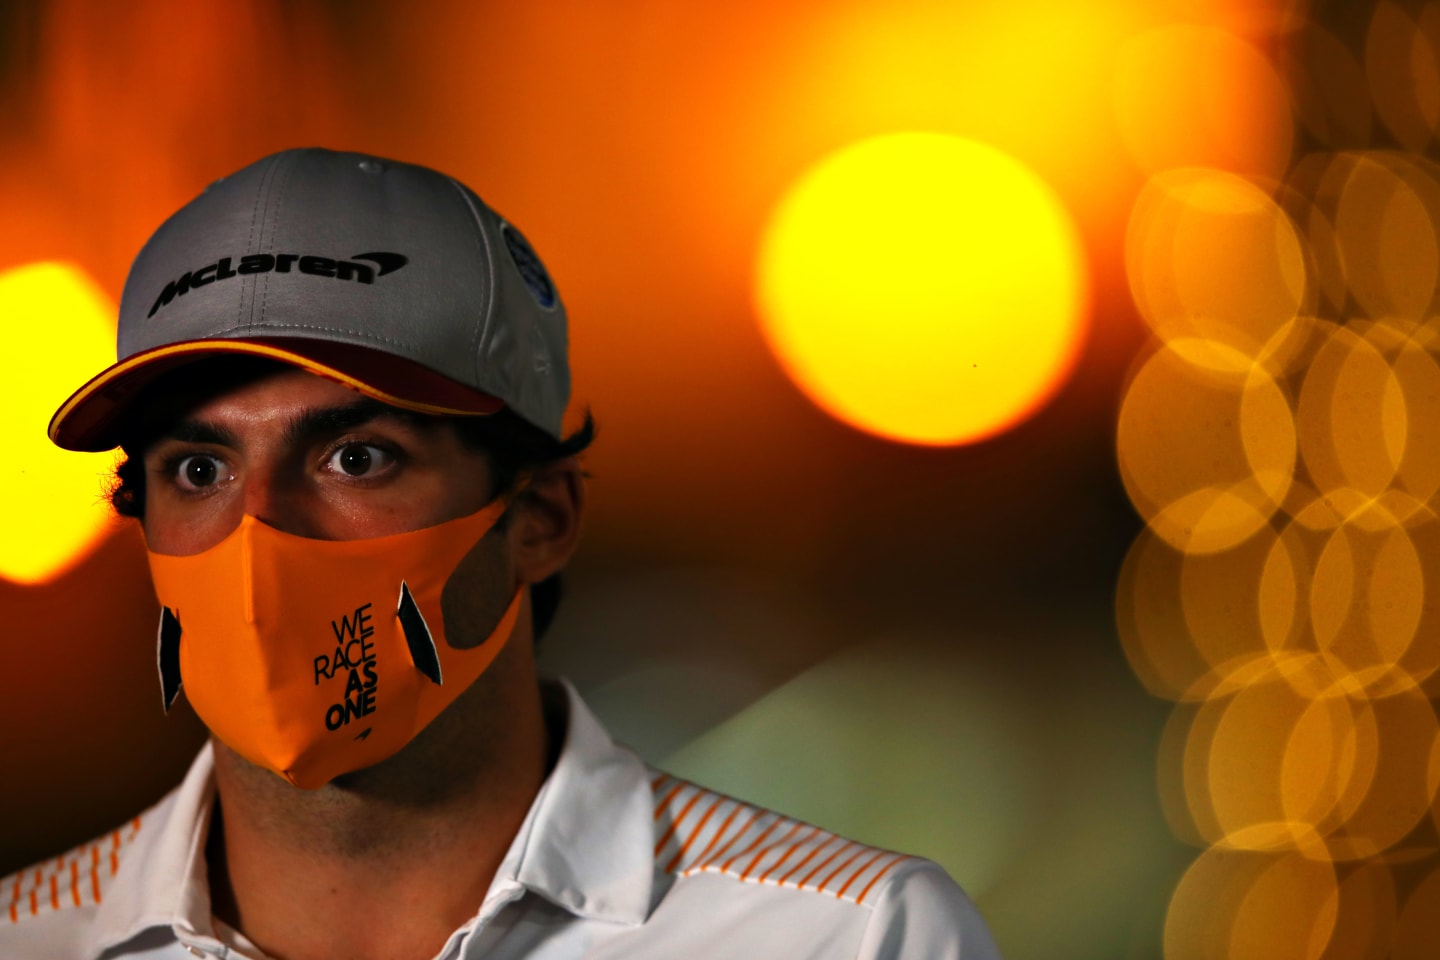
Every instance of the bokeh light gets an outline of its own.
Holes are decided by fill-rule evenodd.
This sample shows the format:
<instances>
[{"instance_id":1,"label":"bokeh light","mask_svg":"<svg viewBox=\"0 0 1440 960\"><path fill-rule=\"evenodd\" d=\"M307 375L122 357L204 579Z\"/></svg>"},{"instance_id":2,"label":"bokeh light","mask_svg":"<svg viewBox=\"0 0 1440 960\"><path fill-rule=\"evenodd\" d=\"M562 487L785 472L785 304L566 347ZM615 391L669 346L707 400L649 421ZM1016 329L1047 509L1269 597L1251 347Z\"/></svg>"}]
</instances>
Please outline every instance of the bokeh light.
<instances>
[{"instance_id":1,"label":"bokeh light","mask_svg":"<svg viewBox=\"0 0 1440 960\"><path fill-rule=\"evenodd\" d=\"M1286 397L1272 377L1240 352L1216 341L1185 340L1169 342L1146 360L1132 379L1120 411L1117 438L1121 475L1131 499L1154 531L1178 548L1191 552L1212 552L1236 546L1260 530L1285 498L1293 476L1295 453L1294 425ZM1202 356L1205 368L1198 368L1188 359Z\"/></svg>"},{"instance_id":2,"label":"bokeh light","mask_svg":"<svg viewBox=\"0 0 1440 960\"><path fill-rule=\"evenodd\" d=\"M1163 341L1186 337L1218 342L1258 361L1276 350L1276 337L1308 305L1306 265L1297 233L1283 209L1265 192L1239 176L1212 169L1186 168L1167 172L1150 179L1135 202L1126 243L1126 257L1132 292L1141 314Z\"/></svg>"},{"instance_id":3,"label":"bokeh light","mask_svg":"<svg viewBox=\"0 0 1440 960\"><path fill-rule=\"evenodd\" d=\"M1397 886L1390 865L1377 861L1365 861L1351 867L1336 890L1337 909L1335 927L1325 957L1337 960L1365 960L1389 956L1399 909Z\"/></svg>"},{"instance_id":4,"label":"bokeh light","mask_svg":"<svg viewBox=\"0 0 1440 960\"><path fill-rule=\"evenodd\" d=\"M1369 140L1374 109L1367 87L1366 75L1355 53L1331 31L1310 20L1304 23L1294 32L1288 49L1282 52L1283 67L1293 92L1295 110L1306 132L1321 144L1341 148Z\"/></svg>"},{"instance_id":5,"label":"bokeh light","mask_svg":"<svg viewBox=\"0 0 1440 960\"><path fill-rule=\"evenodd\" d=\"M1165 955L1168 960L1263 957L1272 960L1319 960L1336 925L1338 880L1333 866L1291 853L1269 854L1213 849L1201 855L1183 877L1173 896L1165 930Z\"/></svg>"},{"instance_id":6,"label":"bokeh light","mask_svg":"<svg viewBox=\"0 0 1440 960\"><path fill-rule=\"evenodd\" d=\"M1440 211L1440 193L1430 165L1394 154L1345 155L1336 160L1323 188L1333 192L1335 242L1351 295L1362 310L1375 320L1423 320L1430 314L1436 295L1440 264L1440 244L1437 240L1435 217Z\"/></svg>"},{"instance_id":7,"label":"bokeh light","mask_svg":"<svg viewBox=\"0 0 1440 960\"><path fill-rule=\"evenodd\" d=\"M68 386L82 383L114 360L113 303L80 268L69 264L39 263L0 272L0 317L4 317L10 362L6 377L0 379L0 404L7 412L0 424L0 439L8 453L0 470L0 500L26 507L8 512L4 537L0 539L0 577L22 583L36 583L49 579L82 556L104 532L113 516L103 498L104 480L114 460L111 454L84 454L61 450L49 442L46 429L51 415L68 394Z\"/></svg>"},{"instance_id":8,"label":"bokeh light","mask_svg":"<svg viewBox=\"0 0 1440 960\"><path fill-rule=\"evenodd\" d=\"M1440 115L1440 12L1433 3L1426 3L1416 19L1401 5L1390 0L1381 0L1375 7L1365 45L1365 62L1370 91L1379 117L1398 142L1408 150L1421 152L1432 143Z\"/></svg>"},{"instance_id":9,"label":"bokeh light","mask_svg":"<svg viewBox=\"0 0 1440 960\"><path fill-rule=\"evenodd\" d=\"M1440 869L1434 869L1416 886L1405 901L1394 927L1394 938L1390 955L1395 960L1428 960L1440 954L1440 925L1434 921L1440 914Z\"/></svg>"},{"instance_id":10,"label":"bokeh light","mask_svg":"<svg viewBox=\"0 0 1440 960\"><path fill-rule=\"evenodd\" d=\"M1293 131L1289 91L1271 61L1252 44L1218 27L1193 23L1165 25L1131 38L1121 49L1115 73L1115 109L1121 134L1134 159L1148 174L1183 166L1215 167L1249 175L1280 176L1291 158Z\"/></svg>"},{"instance_id":11,"label":"bokeh light","mask_svg":"<svg viewBox=\"0 0 1440 960\"><path fill-rule=\"evenodd\" d=\"M1153 175L1134 203L1125 247L1132 298L1155 338L1131 373L1117 423L1118 464L1132 502L1148 523L1126 560L1116 594L1117 625L1132 668L1148 690L1177 703L1161 743L1161 803L1178 838L1205 848L1177 888L1166 920L1166 957L1434 957L1440 904L1434 813L1440 809L1440 733L1433 699L1440 694L1440 519L1436 512L1440 478L1440 167L1430 158L1440 114L1440 2L1401 5L1386 1L1367 14L1363 56L1315 23L1293 30L1283 59L1305 131L1321 148L1290 160L1291 125L1267 78L1253 85L1275 126L1255 143L1270 163L1214 148L1208 169L1166 162L1143 129L1128 138ZM1133 42L1131 58L1228 56L1260 78L1262 54L1212 30L1184 27ZM1372 111L1401 149L1369 149Z\"/></svg>"},{"instance_id":12,"label":"bokeh light","mask_svg":"<svg viewBox=\"0 0 1440 960\"><path fill-rule=\"evenodd\" d=\"M1075 363L1086 331L1086 269L1077 232L1064 208L1046 184L1014 159L984 144L941 134L907 133L882 136L852 145L823 160L796 183L775 211L765 233L758 265L757 297L767 340L792 379L818 405L847 423L878 435L913 443L943 445L974 442L1001 432L1034 413L1058 390Z\"/></svg>"}]
</instances>

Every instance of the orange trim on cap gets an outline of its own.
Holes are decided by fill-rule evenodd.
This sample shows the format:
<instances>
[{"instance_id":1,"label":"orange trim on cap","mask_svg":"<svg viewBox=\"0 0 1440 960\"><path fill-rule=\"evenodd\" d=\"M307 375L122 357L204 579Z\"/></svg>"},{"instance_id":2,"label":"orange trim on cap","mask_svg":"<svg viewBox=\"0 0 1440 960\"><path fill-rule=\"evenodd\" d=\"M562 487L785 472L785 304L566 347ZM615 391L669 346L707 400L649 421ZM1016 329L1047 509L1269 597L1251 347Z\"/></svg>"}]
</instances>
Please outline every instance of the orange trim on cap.
<instances>
[{"instance_id":1,"label":"orange trim on cap","mask_svg":"<svg viewBox=\"0 0 1440 960\"><path fill-rule=\"evenodd\" d=\"M453 387L471 392L477 402L471 407L452 406L402 397L304 353L256 340L204 339L164 345L132 356L113 365L91 379L65 401L52 417L48 429L49 438L59 446L76 449L61 441L88 443L109 427L113 417L95 417L74 436L67 436L67 421L85 406L100 399L97 395L121 379L163 360L190 355L213 354L242 354L277 360L340 383L367 396L393 406L424 414L442 416L491 414L503 408L504 402L469 386L450 381ZM360 344L328 344L332 350L373 350ZM396 356L395 360L421 366L418 362ZM438 379L449 381L443 374L426 369Z\"/></svg>"}]
</instances>

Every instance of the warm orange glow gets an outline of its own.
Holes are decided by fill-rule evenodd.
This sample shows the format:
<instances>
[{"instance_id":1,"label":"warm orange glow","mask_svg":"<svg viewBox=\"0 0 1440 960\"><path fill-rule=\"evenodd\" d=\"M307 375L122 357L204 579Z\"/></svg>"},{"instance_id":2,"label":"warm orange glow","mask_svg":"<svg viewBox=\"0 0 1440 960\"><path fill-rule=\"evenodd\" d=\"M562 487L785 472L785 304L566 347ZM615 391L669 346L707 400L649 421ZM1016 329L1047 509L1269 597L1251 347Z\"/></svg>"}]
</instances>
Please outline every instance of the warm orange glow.
<instances>
[{"instance_id":1,"label":"warm orange glow","mask_svg":"<svg viewBox=\"0 0 1440 960\"><path fill-rule=\"evenodd\" d=\"M1333 236L1336 258L1357 304L1373 319L1422 321L1431 315L1440 283L1440 238L1437 234L1437 221L1440 217L1440 189L1431 170L1399 156L1341 154L1326 172L1321 188L1335 191Z\"/></svg>"},{"instance_id":2,"label":"warm orange glow","mask_svg":"<svg viewBox=\"0 0 1440 960\"><path fill-rule=\"evenodd\" d=\"M1296 229L1283 211L1264 191L1239 176L1212 169L1182 168L1153 177L1137 198L1127 233L1126 258L1132 293L1143 318L1167 342L1185 336L1213 340L1264 363L1268 372L1277 373L1277 354L1290 338L1286 328L1309 303L1305 259Z\"/></svg>"},{"instance_id":3,"label":"warm orange glow","mask_svg":"<svg viewBox=\"0 0 1440 960\"><path fill-rule=\"evenodd\" d=\"M758 264L757 295L766 338L792 378L815 403L847 423L882 436L920 444L944 445L974 442L1004 431L1033 414L1056 392L1075 363L1085 333L1085 271L1079 239L1064 208L1044 182L1009 156L981 143L938 134L908 133L879 137L848 147L818 164L791 189L768 224Z\"/></svg>"},{"instance_id":4,"label":"warm orange glow","mask_svg":"<svg viewBox=\"0 0 1440 960\"><path fill-rule=\"evenodd\" d=\"M1263 854L1211 848L1193 862L1176 889L1166 921L1164 956L1170 960L1255 957L1319 960L1337 921L1337 874L1332 864L1307 859L1297 853Z\"/></svg>"},{"instance_id":5,"label":"warm orange glow","mask_svg":"<svg viewBox=\"0 0 1440 960\"><path fill-rule=\"evenodd\" d=\"M1436 492L1440 489L1440 334L1435 333L1440 178L1424 159L1388 151L1342 153L1303 160L1284 183L1214 170L1176 169L1154 176L1135 204L1127 240L1127 270L1135 303L1161 342L1132 375L1118 422L1119 463L1128 494L1149 524L1126 561L1116 602L1121 637L1133 668L1148 689L1181 702L1164 738L1166 815L1185 840L1211 844L1178 887L1167 917L1166 956L1433 956L1433 920L1440 887L1428 880L1401 905L1389 868L1433 855L1413 838L1440 785L1440 731L1431 699L1440 662L1433 594L1440 577ZM1408 48L1413 28L1395 6L1382 4L1375 30L1394 29ZM1402 67L1377 63L1372 31L1371 76L1396 86ZM1440 33L1440 3L1421 14ZM1343 884L1323 865L1345 863ZM1386 121L1401 140L1395 103Z\"/></svg>"},{"instance_id":6,"label":"warm orange glow","mask_svg":"<svg viewBox=\"0 0 1440 960\"><path fill-rule=\"evenodd\" d=\"M1182 166L1205 166L1279 179L1290 161L1294 128L1289 92L1272 63L1256 48L1224 30L1195 24L1174 24L1133 37L1122 48L1115 74L1115 111L1122 138L1136 162L1149 173Z\"/></svg>"},{"instance_id":7,"label":"warm orange glow","mask_svg":"<svg viewBox=\"0 0 1440 960\"><path fill-rule=\"evenodd\" d=\"M1385 945L1392 947L1389 955L1397 960L1422 960L1440 955L1440 925L1435 924L1435 917L1440 914L1440 869L1433 869L1409 896L1394 926L1394 940Z\"/></svg>"},{"instance_id":8,"label":"warm orange glow","mask_svg":"<svg viewBox=\"0 0 1440 960\"><path fill-rule=\"evenodd\" d=\"M1171 342L1148 359L1133 378L1120 410L1117 443L1122 478L1132 501L1157 534L1186 552L1205 553L1231 549L1264 528L1291 486L1295 464L1295 428L1286 397L1276 381L1237 350L1211 341L1204 355L1213 367L1198 370L1187 361L1197 353L1186 346L1196 341L1183 339ZM1215 369L1222 361L1229 365L1223 372Z\"/></svg>"},{"instance_id":9,"label":"warm orange glow","mask_svg":"<svg viewBox=\"0 0 1440 960\"><path fill-rule=\"evenodd\" d=\"M1427 3L1414 20L1400 4L1383 0L1376 4L1365 42L1365 63L1370 91L1379 117L1400 144L1410 151L1422 152L1430 146L1440 120L1440 99L1434 91L1440 84L1440 58L1437 54L1437 45L1440 41L1440 10Z\"/></svg>"},{"instance_id":10,"label":"warm orange glow","mask_svg":"<svg viewBox=\"0 0 1440 960\"><path fill-rule=\"evenodd\" d=\"M0 272L0 315L5 318L10 365L0 383L0 402L7 414L0 422L0 441L7 451L6 462L0 466L0 503L6 504L5 535L0 540L0 576L23 583L43 582L80 557L104 531L111 513L102 498L103 483L113 459L111 454L82 454L59 450L51 444L45 431L49 420L72 386L83 382L113 360L113 304L78 267L44 262Z\"/></svg>"}]
</instances>

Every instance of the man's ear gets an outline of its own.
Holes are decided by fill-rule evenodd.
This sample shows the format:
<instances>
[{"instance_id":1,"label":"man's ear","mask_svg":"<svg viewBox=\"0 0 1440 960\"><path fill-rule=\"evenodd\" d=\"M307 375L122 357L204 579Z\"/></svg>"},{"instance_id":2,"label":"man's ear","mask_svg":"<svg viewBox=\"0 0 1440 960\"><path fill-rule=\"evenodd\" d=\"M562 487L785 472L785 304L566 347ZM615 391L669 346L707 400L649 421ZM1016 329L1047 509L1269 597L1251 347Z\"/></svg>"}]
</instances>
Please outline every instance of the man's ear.
<instances>
[{"instance_id":1,"label":"man's ear","mask_svg":"<svg viewBox=\"0 0 1440 960\"><path fill-rule=\"evenodd\" d=\"M568 457L540 467L532 473L530 482L516 498L510 509L512 514L506 531L516 578L522 584L529 585L545 579L565 567L578 547L585 502L584 476L575 457Z\"/></svg>"}]
</instances>

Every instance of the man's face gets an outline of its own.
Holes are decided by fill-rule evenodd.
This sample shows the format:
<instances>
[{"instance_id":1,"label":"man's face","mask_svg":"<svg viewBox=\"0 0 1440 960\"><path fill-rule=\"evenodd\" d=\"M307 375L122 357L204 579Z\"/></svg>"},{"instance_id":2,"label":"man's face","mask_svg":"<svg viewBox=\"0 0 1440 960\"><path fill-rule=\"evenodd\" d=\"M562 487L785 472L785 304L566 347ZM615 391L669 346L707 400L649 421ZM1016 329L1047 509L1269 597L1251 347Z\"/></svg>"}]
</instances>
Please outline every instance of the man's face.
<instances>
[{"instance_id":1,"label":"man's face","mask_svg":"<svg viewBox=\"0 0 1440 960\"><path fill-rule=\"evenodd\" d=\"M236 528L245 513L290 534L321 539L359 539L410 531L476 512L491 498L491 474L484 455L463 445L448 422L414 415L368 399L341 384L298 370L283 370L200 399L143 452L146 475L144 530L151 551L186 556L212 547Z\"/></svg>"}]
</instances>

